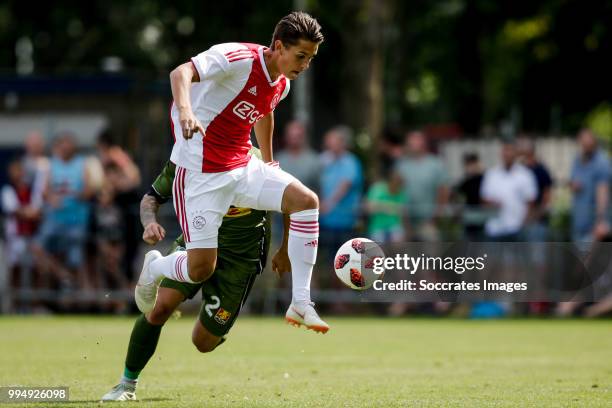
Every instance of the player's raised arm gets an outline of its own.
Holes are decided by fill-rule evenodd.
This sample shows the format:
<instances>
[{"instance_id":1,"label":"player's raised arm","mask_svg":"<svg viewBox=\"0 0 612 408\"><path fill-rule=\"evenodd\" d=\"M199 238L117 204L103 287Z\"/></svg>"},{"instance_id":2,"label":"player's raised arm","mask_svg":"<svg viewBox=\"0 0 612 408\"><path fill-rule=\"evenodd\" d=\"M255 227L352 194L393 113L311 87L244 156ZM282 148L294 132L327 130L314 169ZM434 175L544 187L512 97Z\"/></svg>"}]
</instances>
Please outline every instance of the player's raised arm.
<instances>
[{"instance_id":1,"label":"player's raised arm","mask_svg":"<svg viewBox=\"0 0 612 408\"><path fill-rule=\"evenodd\" d=\"M262 155L262 160L267 163L273 161L273 154L272 141L274 126L274 113L273 111L255 123L254 127L255 133L256 138Z\"/></svg>"},{"instance_id":2,"label":"player's raised arm","mask_svg":"<svg viewBox=\"0 0 612 408\"><path fill-rule=\"evenodd\" d=\"M199 74L192 62L188 62L181 65L174 69L170 74L170 80L172 93L175 104L179 112L179 120L184 139L191 139L197 131L204 135L203 127L195 116L192 109L190 98L190 93L191 83L200 81Z\"/></svg>"}]
</instances>

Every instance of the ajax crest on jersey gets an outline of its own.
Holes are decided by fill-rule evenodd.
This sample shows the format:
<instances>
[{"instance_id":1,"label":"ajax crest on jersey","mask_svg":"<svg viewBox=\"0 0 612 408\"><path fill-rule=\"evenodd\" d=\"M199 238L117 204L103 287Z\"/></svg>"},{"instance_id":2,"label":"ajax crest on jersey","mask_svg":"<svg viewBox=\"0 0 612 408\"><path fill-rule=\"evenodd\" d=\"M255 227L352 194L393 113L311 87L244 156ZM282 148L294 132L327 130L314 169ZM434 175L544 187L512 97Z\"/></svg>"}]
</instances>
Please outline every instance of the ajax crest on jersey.
<instances>
[{"instance_id":1,"label":"ajax crest on jersey","mask_svg":"<svg viewBox=\"0 0 612 408\"><path fill-rule=\"evenodd\" d=\"M334 261L334 269L338 278L346 285L351 288L357 290L364 290L370 288L376 280L382 279L382 274L376 274L373 269L375 258L384 257L384 253L378 244L371 240L366 238L354 238L344 243L337 252Z\"/></svg>"}]
</instances>

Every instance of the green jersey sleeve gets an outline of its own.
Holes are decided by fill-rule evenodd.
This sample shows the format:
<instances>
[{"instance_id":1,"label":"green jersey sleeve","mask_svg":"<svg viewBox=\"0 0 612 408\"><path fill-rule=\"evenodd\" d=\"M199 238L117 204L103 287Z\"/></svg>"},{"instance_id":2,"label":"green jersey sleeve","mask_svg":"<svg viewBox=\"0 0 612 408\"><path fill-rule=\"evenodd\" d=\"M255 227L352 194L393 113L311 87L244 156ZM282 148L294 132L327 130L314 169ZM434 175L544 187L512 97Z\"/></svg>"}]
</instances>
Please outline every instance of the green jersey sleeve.
<instances>
[{"instance_id":1,"label":"green jersey sleeve","mask_svg":"<svg viewBox=\"0 0 612 408\"><path fill-rule=\"evenodd\" d=\"M150 190L149 190L148 194L154 196L156 200L160 205L168 201L172 196L172 188L173 182L175 175L176 165L168 160L162 170L153 183Z\"/></svg>"}]
</instances>

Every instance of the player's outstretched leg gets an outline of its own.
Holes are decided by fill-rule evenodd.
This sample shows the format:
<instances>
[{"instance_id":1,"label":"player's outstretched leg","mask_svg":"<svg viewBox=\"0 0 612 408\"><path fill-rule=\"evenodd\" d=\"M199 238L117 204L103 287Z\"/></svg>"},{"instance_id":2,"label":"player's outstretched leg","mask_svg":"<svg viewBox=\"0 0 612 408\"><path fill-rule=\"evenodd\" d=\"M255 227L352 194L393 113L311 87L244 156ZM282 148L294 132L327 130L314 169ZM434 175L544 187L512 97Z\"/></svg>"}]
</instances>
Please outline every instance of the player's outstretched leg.
<instances>
[{"instance_id":1,"label":"player's outstretched leg","mask_svg":"<svg viewBox=\"0 0 612 408\"><path fill-rule=\"evenodd\" d=\"M142 271L135 289L135 300L139 310L144 313L147 313L154 308L160 281L165 277L175 281L194 284L199 283L209 278L214 270L216 257L216 248L198 249L189 250L190 253L188 257L187 251L180 250L164 257L156 250L149 251L145 256ZM193 262L200 260L202 262Z\"/></svg>"},{"instance_id":2,"label":"player's outstretched leg","mask_svg":"<svg viewBox=\"0 0 612 408\"><path fill-rule=\"evenodd\" d=\"M142 268L135 290L135 301L139 310L143 313L148 313L153 309L157 296L158 288L161 278L154 277L151 272L150 264L155 260L161 258L162 256L160 252L156 250L151 250L145 255Z\"/></svg>"},{"instance_id":3,"label":"player's outstretched leg","mask_svg":"<svg viewBox=\"0 0 612 408\"><path fill-rule=\"evenodd\" d=\"M123 374L119 383L102 397L101 401L127 401L136 399L135 393L139 374L153 355L155 351L161 331L162 327L176 308L184 299L184 295L175 289L165 288L161 288L159 292L159 298L157 303L152 311L146 315L142 315L138 317L134 325L130 339Z\"/></svg>"},{"instance_id":4,"label":"player's outstretched leg","mask_svg":"<svg viewBox=\"0 0 612 408\"><path fill-rule=\"evenodd\" d=\"M307 328L317 332L326 333L330 327L318 316L310 297L310 286L312 271L316 261L319 231L318 214L318 196L299 182L291 182L284 191L282 206L283 212L290 214L290 224L288 244L288 253L292 269L292 302L286 313L286 320L290 323L297 326L304 324Z\"/></svg>"}]
</instances>

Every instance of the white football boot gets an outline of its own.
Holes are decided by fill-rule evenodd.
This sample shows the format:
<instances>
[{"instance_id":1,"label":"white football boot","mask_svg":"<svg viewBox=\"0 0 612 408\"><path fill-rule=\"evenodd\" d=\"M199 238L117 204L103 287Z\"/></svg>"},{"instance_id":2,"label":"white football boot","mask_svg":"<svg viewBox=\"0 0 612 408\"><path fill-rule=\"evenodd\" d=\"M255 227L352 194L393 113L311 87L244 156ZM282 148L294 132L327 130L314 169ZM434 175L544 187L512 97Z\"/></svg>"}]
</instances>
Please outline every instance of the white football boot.
<instances>
[{"instance_id":1,"label":"white football boot","mask_svg":"<svg viewBox=\"0 0 612 408\"><path fill-rule=\"evenodd\" d=\"M143 313L147 313L154 308L157 297L159 283L163 277L156 279L150 274L150 265L152 261L162 257L162 254L156 250L151 250L145 255L142 270L137 284L135 288L135 299L138 309Z\"/></svg>"},{"instance_id":2,"label":"white football boot","mask_svg":"<svg viewBox=\"0 0 612 408\"><path fill-rule=\"evenodd\" d=\"M329 329L329 325L320 318L314 308L314 302L302 303L294 303L292 302L287 311L284 319L290 324L296 327L303 325L307 328L316 332L325 334Z\"/></svg>"},{"instance_id":3,"label":"white football boot","mask_svg":"<svg viewBox=\"0 0 612 408\"><path fill-rule=\"evenodd\" d=\"M136 396L135 391L137 385L128 383L122 382L114 387L107 393L102 397L101 402L110 401L129 401L136 400Z\"/></svg>"}]
</instances>

